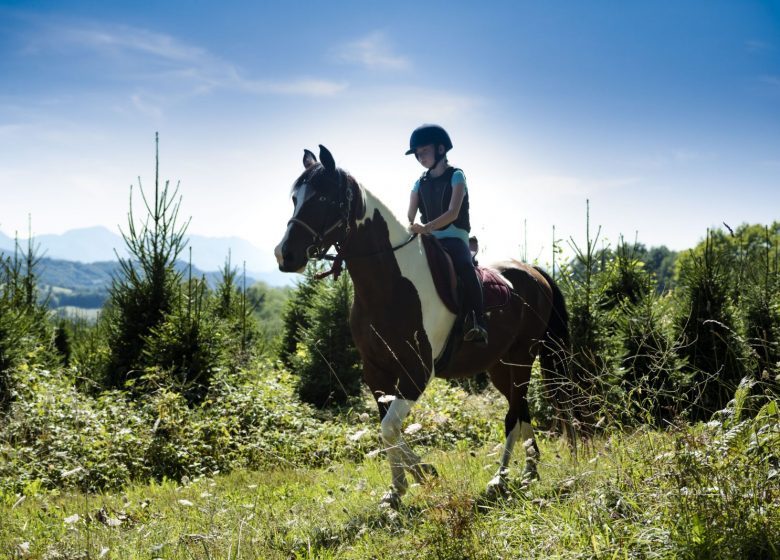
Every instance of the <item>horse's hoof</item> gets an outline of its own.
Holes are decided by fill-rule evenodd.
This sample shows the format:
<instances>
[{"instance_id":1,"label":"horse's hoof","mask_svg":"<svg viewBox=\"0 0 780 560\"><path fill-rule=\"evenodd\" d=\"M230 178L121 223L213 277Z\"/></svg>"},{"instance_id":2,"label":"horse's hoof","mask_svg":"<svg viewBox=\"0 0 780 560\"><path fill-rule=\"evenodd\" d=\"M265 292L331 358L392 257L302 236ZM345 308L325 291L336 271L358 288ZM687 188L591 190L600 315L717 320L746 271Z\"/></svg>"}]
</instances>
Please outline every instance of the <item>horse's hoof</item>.
<instances>
[{"instance_id":1,"label":"horse's hoof","mask_svg":"<svg viewBox=\"0 0 780 560\"><path fill-rule=\"evenodd\" d=\"M436 469L432 464L426 463L420 463L411 468L411 472L416 482L421 484L429 480L434 478L438 478L438 473Z\"/></svg>"},{"instance_id":2,"label":"horse's hoof","mask_svg":"<svg viewBox=\"0 0 780 560\"><path fill-rule=\"evenodd\" d=\"M536 467L530 467L526 465L524 469L521 474L521 484L526 485L533 481L538 481L540 478Z\"/></svg>"},{"instance_id":3,"label":"horse's hoof","mask_svg":"<svg viewBox=\"0 0 780 560\"><path fill-rule=\"evenodd\" d=\"M379 508L389 508L394 510L398 510L400 506L401 502L401 496L395 489L391 489L383 495L379 503Z\"/></svg>"},{"instance_id":4,"label":"horse's hoof","mask_svg":"<svg viewBox=\"0 0 780 560\"><path fill-rule=\"evenodd\" d=\"M508 497L509 493L508 485L506 479L500 475L496 475L488 484L486 489L485 496L486 499L491 502L500 499Z\"/></svg>"}]
</instances>

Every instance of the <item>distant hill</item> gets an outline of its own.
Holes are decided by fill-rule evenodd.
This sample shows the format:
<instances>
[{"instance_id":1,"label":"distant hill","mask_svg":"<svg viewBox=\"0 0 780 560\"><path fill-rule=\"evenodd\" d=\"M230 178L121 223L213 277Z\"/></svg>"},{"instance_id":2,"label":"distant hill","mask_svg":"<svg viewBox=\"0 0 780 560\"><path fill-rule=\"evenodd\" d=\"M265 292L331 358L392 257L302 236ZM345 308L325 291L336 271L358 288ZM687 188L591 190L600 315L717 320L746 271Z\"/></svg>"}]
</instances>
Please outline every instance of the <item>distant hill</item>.
<instances>
[{"instance_id":1,"label":"distant hill","mask_svg":"<svg viewBox=\"0 0 780 560\"><path fill-rule=\"evenodd\" d=\"M260 249L243 239L236 237L223 237L217 238L194 235L188 235L189 244L192 248L192 265L202 271L216 271L222 269L229 254L233 266L241 269L244 262L246 263L247 275L273 286L291 285L295 276L284 274L278 271L274 257L269 251ZM34 242L39 249L38 254L53 260L70 261L74 263L93 263L100 265L93 272L106 267L108 261L113 261L116 265L117 253L122 257L126 257L125 243L121 236L102 226L96 226L67 231L62 234L43 234L34 237ZM0 231L0 252L12 253L14 249L14 239ZM186 248L179 257L184 260L189 259L189 252ZM27 245L27 239L20 239L19 243L24 249ZM57 266L56 271L65 272L65 267ZM71 268L71 273L76 274L75 269Z\"/></svg>"},{"instance_id":2,"label":"distant hill","mask_svg":"<svg viewBox=\"0 0 780 560\"><path fill-rule=\"evenodd\" d=\"M55 308L75 307L85 309L94 309L102 307L106 300L113 278L121 273L119 261L107 261L91 263L83 263L58 259L42 258L37 268L39 285L43 294L48 296L50 307ZM195 278L205 277L212 287L217 285L221 277L220 273L216 271L205 272L193 266L191 275ZM189 272L187 263L178 260L176 268L186 276ZM247 276L246 281L247 288L256 283L257 279Z\"/></svg>"}]
</instances>

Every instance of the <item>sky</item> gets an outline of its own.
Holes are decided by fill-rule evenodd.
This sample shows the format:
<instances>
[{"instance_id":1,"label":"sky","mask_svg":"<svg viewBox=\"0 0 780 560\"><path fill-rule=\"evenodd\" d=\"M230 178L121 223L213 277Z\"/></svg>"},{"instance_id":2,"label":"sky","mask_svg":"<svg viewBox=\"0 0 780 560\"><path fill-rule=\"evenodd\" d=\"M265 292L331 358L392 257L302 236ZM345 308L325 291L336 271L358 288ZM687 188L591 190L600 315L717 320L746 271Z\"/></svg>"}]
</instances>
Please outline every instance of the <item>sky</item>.
<instances>
[{"instance_id":1,"label":"sky","mask_svg":"<svg viewBox=\"0 0 780 560\"><path fill-rule=\"evenodd\" d=\"M290 186L302 170L302 149L326 145L339 164L401 216L406 214L410 189L423 170L412 156L404 156L412 129L423 123L437 123L448 129L454 145L449 160L467 175L473 233L480 237L484 261L512 256L550 263L554 238L566 251L585 242L587 200L593 236L600 226L600 244L615 245L619 238L679 250L694 246L710 227L780 221L780 1L613 1L314 2L98 1L0 1L0 232L26 234L30 215L34 235L99 225L115 230L126 225L130 185L154 188L154 133L160 134L160 177L180 186L182 216L192 216L189 232L209 236L239 236L255 244L274 267L273 251L291 214Z\"/></svg>"}]
</instances>

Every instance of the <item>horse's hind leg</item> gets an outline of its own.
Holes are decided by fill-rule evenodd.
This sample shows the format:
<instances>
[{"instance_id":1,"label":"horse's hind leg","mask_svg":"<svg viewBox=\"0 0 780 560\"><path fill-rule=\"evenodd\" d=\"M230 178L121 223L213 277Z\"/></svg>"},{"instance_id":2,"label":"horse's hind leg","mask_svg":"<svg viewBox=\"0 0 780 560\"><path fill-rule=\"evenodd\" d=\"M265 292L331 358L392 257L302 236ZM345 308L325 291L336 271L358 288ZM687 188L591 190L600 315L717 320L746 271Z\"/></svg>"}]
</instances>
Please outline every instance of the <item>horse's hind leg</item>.
<instances>
[{"instance_id":1,"label":"horse's hind leg","mask_svg":"<svg viewBox=\"0 0 780 560\"><path fill-rule=\"evenodd\" d=\"M490 376L494 384L509 402L509 409L505 418L505 444L502 453L498 470L488 485L488 493L493 494L502 493L506 490L510 464L513 451L518 439L522 442L526 460L521 479L525 481L538 477L537 471L538 449L533 432L527 398L528 384L530 380L531 365L533 360L529 352L522 352L511 356L515 361L504 361L490 370Z\"/></svg>"}]
</instances>

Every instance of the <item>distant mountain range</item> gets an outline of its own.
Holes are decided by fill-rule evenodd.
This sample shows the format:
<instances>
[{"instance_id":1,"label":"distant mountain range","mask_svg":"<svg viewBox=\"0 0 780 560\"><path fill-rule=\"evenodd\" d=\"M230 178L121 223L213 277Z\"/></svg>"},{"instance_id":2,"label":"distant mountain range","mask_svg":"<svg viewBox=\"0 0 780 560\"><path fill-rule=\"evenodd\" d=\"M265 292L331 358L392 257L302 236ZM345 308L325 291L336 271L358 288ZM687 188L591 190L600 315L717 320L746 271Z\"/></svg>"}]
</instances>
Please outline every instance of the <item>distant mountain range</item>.
<instances>
[{"instance_id":1,"label":"distant mountain range","mask_svg":"<svg viewBox=\"0 0 780 560\"><path fill-rule=\"evenodd\" d=\"M189 246L192 250L192 265L201 271L216 271L222 269L229 254L232 266L241 270L245 261L247 276L263 281L272 286L292 285L295 275L287 275L278 271L274 257L268 250L261 250L245 240L237 237L214 238L196 235L188 235ZM69 261L76 263L96 263L95 271L110 268L117 260L117 253L122 257L127 257L125 242L121 236L101 226L69 230L62 234L47 234L35 236L33 240L38 250L38 255L54 260ZM14 249L14 239L0 231L0 252L12 253ZM178 258L186 262L189 257L189 252L186 248ZM27 248L27 239L19 239L22 248ZM63 266L57 265L56 270L63 270Z\"/></svg>"},{"instance_id":2,"label":"distant mountain range","mask_svg":"<svg viewBox=\"0 0 780 560\"><path fill-rule=\"evenodd\" d=\"M36 266L37 283L41 291L41 296L48 299L49 306L55 309L66 308L96 309L101 308L106 301L113 278L122 278L119 261L106 261L87 263L46 258L42 258ZM221 273L215 271L205 272L193 266L191 272L193 278L205 277L211 287L217 286L221 278ZM177 260L176 267L185 279L190 272L189 264ZM248 275L245 280L247 288L257 281ZM244 281L240 272L237 280L239 284Z\"/></svg>"}]
</instances>

